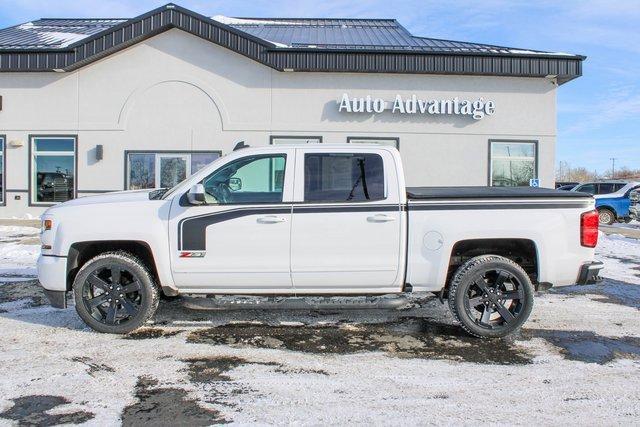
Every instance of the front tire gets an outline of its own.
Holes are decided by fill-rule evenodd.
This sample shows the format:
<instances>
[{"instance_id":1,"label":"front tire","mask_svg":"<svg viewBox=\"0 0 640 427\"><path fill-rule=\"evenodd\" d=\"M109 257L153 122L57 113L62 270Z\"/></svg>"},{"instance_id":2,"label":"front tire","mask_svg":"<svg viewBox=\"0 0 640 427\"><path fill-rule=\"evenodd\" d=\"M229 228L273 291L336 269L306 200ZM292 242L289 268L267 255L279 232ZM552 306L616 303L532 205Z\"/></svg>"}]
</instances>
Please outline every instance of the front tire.
<instances>
[{"instance_id":1,"label":"front tire","mask_svg":"<svg viewBox=\"0 0 640 427\"><path fill-rule=\"evenodd\" d=\"M518 330L530 315L533 305L534 288L528 275L518 264L506 258L495 255L485 255L470 259L457 269L453 277L449 290L448 302L452 313L462 326L469 334L482 338L497 338L506 336Z\"/></svg>"},{"instance_id":2,"label":"front tire","mask_svg":"<svg viewBox=\"0 0 640 427\"><path fill-rule=\"evenodd\" d=\"M97 256L85 263L77 274L73 286L76 310L84 322L94 330L103 333L126 334L142 326L155 312L158 306L159 298L159 290L149 270L141 260L126 252L106 252Z\"/></svg>"}]
</instances>

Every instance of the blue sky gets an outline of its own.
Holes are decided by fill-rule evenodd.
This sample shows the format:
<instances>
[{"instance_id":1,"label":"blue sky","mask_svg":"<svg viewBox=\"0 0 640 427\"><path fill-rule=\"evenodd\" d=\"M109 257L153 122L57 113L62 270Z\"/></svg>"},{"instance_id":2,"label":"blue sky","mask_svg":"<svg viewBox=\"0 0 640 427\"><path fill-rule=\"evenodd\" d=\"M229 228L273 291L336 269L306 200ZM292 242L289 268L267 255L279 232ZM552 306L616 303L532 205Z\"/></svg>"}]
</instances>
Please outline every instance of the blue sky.
<instances>
[{"instance_id":1,"label":"blue sky","mask_svg":"<svg viewBox=\"0 0 640 427\"><path fill-rule=\"evenodd\" d=\"M610 157L617 157L616 166L640 167L640 0L592 1L569 0L561 1L473 0L467 1L417 0L322 0L287 0L223 1L183 0L174 2L204 15L302 17L359 17L396 18L415 35L466 41L482 42L515 47L583 54L588 57L583 68L583 77L561 86L558 93L558 160L568 161L573 166L582 166L602 172L610 167ZM169 2L150 0L0 0L0 28L42 17L132 17Z\"/></svg>"}]
</instances>

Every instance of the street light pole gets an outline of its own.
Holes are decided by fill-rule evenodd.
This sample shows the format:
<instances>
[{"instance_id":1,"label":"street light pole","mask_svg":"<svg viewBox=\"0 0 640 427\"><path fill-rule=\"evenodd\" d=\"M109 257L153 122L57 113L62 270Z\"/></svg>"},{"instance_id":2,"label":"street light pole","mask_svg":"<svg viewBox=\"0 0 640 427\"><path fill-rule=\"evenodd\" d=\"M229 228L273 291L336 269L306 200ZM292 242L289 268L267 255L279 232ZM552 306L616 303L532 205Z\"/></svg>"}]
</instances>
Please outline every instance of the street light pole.
<instances>
[{"instance_id":1,"label":"street light pole","mask_svg":"<svg viewBox=\"0 0 640 427\"><path fill-rule=\"evenodd\" d=\"M610 159L612 162L612 171L611 178L614 179L615 179L615 164L616 158L610 158Z\"/></svg>"}]
</instances>

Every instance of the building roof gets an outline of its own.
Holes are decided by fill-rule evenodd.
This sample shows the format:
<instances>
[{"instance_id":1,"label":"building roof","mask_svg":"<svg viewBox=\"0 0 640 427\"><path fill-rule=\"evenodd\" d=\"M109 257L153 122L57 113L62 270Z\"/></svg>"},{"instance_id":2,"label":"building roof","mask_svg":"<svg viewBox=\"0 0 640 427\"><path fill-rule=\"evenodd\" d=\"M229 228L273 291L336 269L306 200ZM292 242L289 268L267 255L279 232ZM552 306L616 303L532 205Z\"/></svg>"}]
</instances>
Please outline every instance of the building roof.
<instances>
[{"instance_id":1,"label":"building roof","mask_svg":"<svg viewBox=\"0 0 640 427\"><path fill-rule=\"evenodd\" d=\"M347 50L362 50L448 53L454 52L463 53L484 53L507 54L520 53L548 55L575 56L570 54L538 51L485 44L456 41L414 36L395 19L320 19L298 18L232 18L217 14L212 19L254 36L273 43L282 48L297 48Z\"/></svg>"},{"instance_id":2,"label":"building roof","mask_svg":"<svg viewBox=\"0 0 640 427\"><path fill-rule=\"evenodd\" d=\"M453 41L414 36L394 19L231 18L222 16L207 17L173 4L169 4L134 18L104 19L40 19L0 30L0 71L71 71L147 38L173 28L178 28L232 50L280 71L379 72L395 73L495 75L536 77L557 76L559 84L581 75L582 56L555 52L547 52L476 43Z\"/></svg>"}]
</instances>

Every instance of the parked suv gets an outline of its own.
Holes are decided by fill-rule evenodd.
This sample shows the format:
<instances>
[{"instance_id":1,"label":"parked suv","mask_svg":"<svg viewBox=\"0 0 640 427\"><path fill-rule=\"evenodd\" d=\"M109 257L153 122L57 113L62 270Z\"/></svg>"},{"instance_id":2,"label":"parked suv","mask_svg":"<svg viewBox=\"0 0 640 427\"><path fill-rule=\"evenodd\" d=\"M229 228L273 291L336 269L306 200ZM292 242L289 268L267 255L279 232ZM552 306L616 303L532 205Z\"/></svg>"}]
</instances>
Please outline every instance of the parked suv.
<instances>
[{"instance_id":1,"label":"parked suv","mask_svg":"<svg viewBox=\"0 0 640 427\"><path fill-rule=\"evenodd\" d=\"M613 182L584 183L571 190L593 194L596 201L596 208L599 214L599 220L600 224L610 225L617 221L620 222L631 222L630 207L631 203L630 198L630 193L634 190L640 188L640 182L630 182L617 181ZM595 190L595 193L590 192Z\"/></svg>"}]
</instances>

